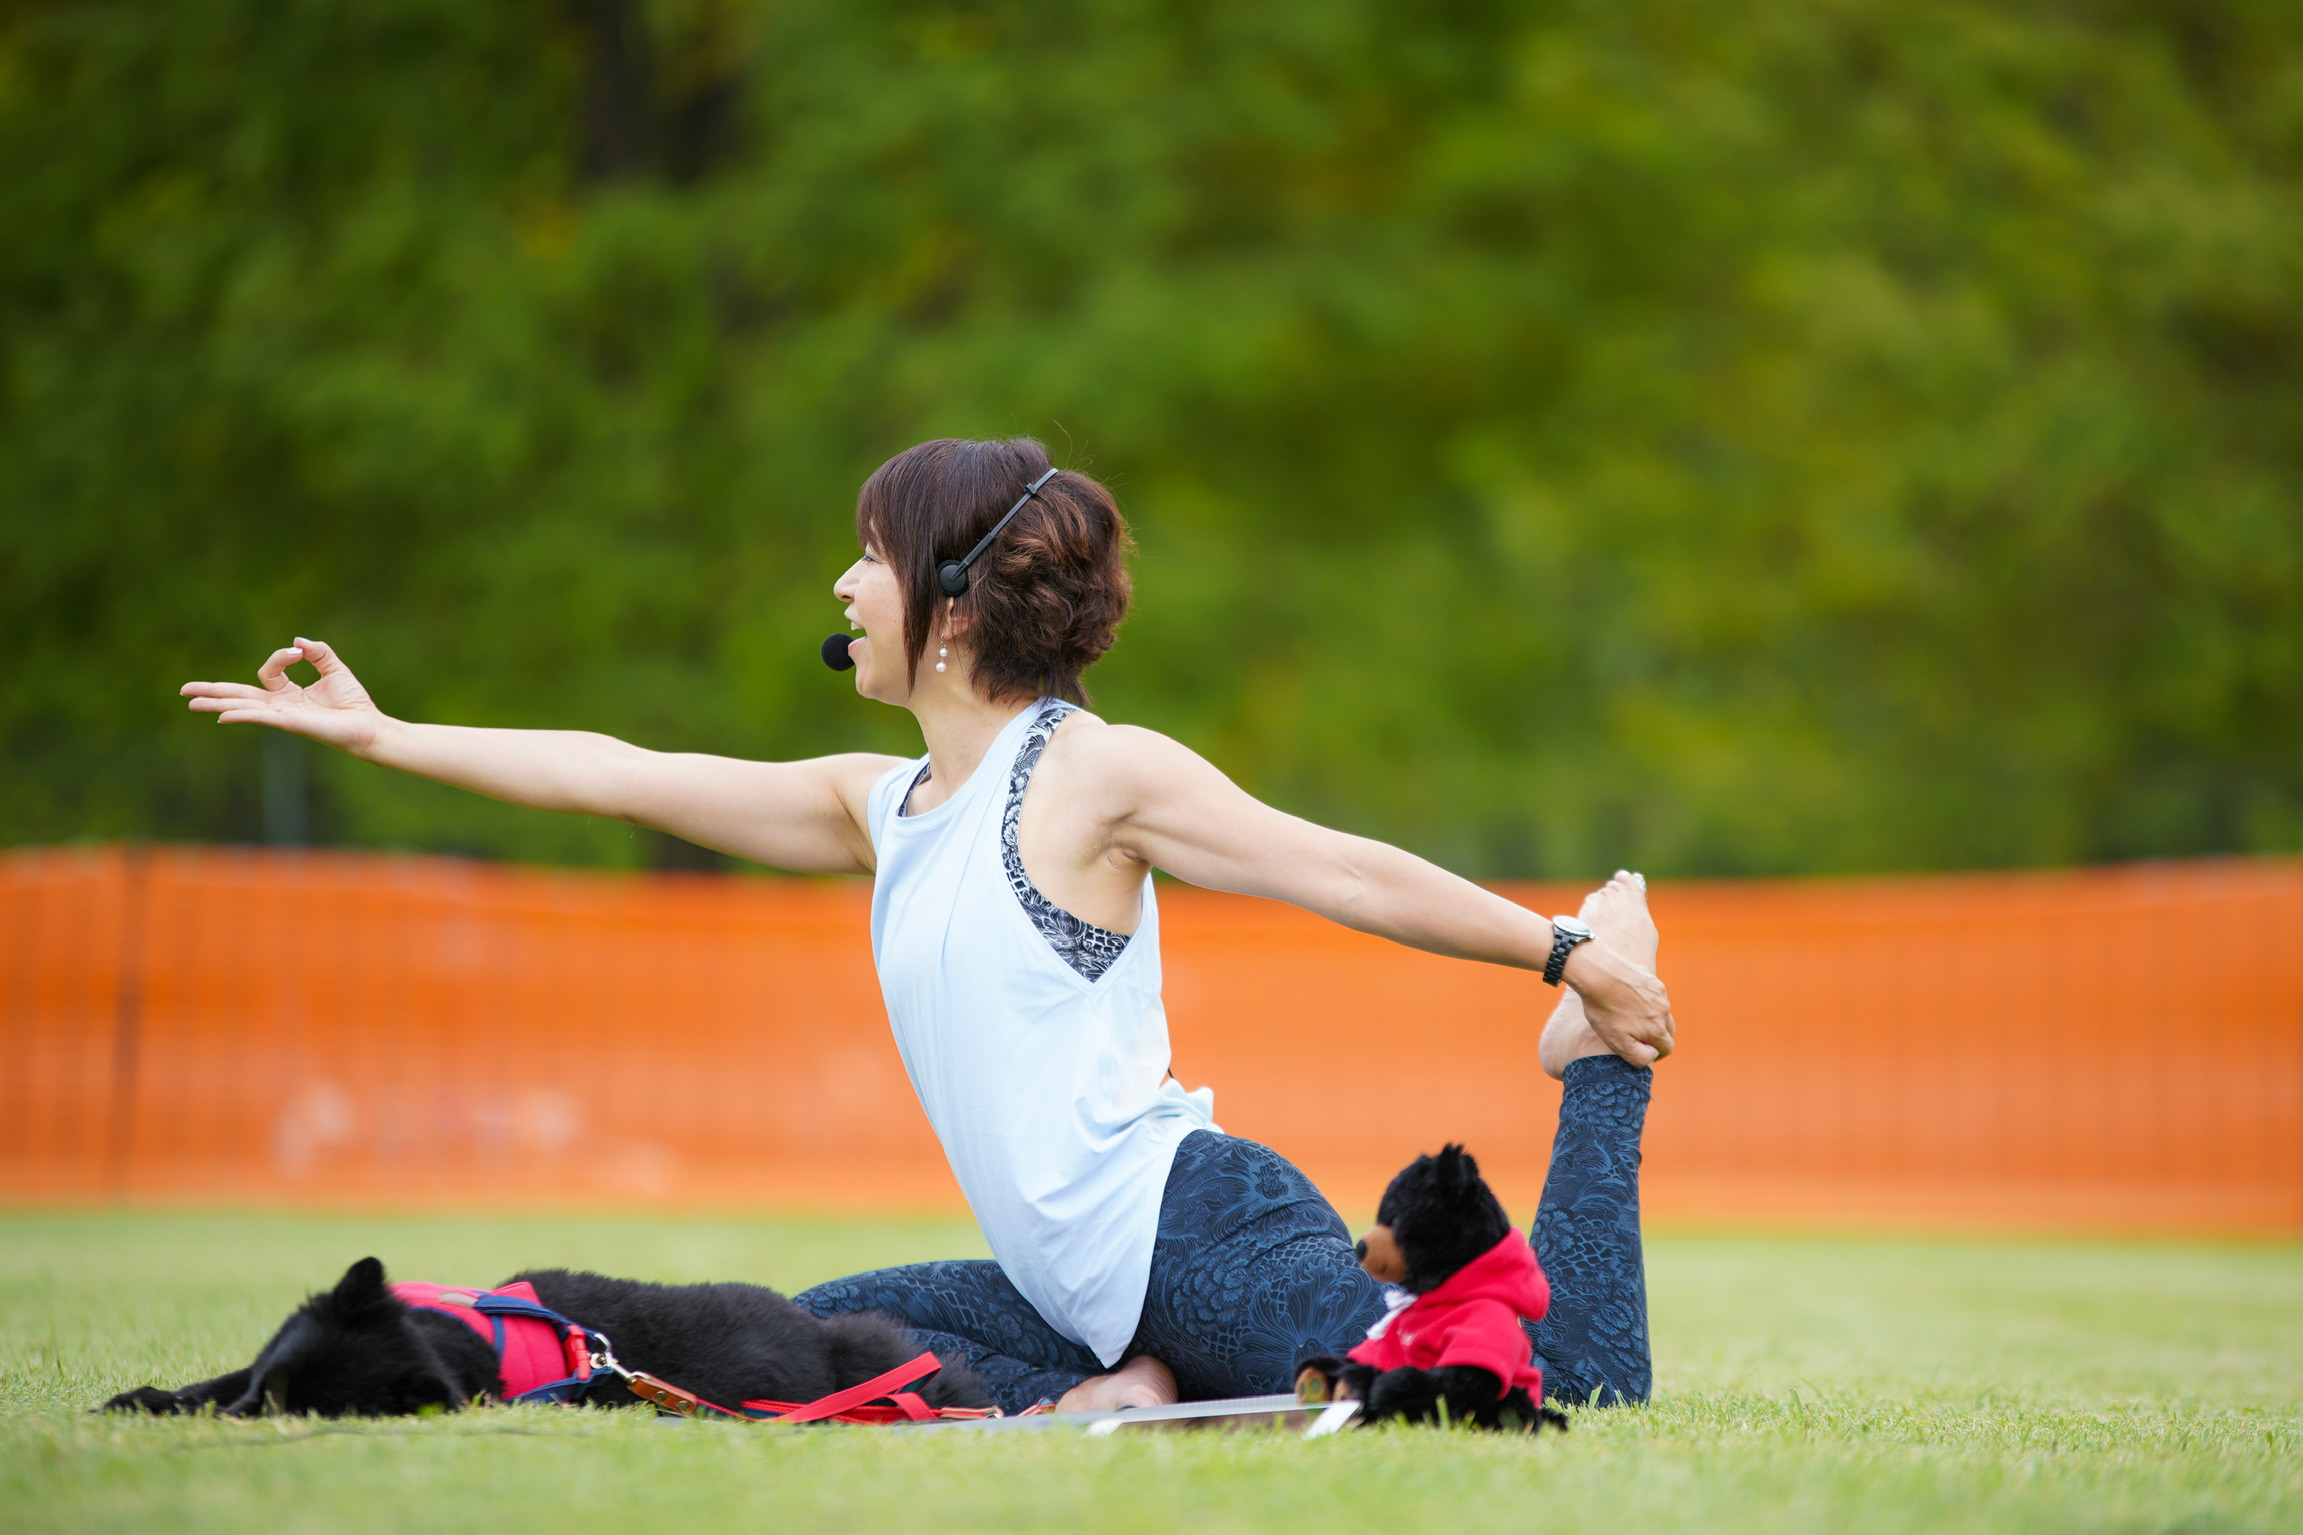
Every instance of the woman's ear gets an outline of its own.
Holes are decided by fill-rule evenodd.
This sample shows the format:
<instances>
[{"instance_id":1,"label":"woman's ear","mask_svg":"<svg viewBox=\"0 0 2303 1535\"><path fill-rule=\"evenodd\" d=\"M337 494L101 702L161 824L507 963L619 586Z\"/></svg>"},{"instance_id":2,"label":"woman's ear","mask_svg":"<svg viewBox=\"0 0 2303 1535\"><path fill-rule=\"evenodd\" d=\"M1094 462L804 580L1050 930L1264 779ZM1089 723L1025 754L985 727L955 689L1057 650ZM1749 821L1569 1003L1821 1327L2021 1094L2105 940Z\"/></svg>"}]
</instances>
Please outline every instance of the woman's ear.
<instances>
[{"instance_id":1,"label":"woman's ear","mask_svg":"<svg viewBox=\"0 0 2303 1535\"><path fill-rule=\"evenodd\" d=\"M943 639L957 639L965 637L972 626L972 614L961 606L959 599L944 598L939 633Z\"/></svg>"}]
</instances>

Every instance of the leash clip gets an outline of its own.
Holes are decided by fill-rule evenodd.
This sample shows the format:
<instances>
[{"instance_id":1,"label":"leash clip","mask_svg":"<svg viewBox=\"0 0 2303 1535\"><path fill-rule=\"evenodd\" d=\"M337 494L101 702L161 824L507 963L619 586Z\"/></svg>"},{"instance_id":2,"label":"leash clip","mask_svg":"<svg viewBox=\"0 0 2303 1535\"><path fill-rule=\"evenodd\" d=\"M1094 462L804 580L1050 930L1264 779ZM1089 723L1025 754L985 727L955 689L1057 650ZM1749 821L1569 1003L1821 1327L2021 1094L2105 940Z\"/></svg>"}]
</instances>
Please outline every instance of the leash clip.
<instances>
[{"instance_id":1,"label":"leash clip","mask_svg":"<svg viewBox=\"0 0 2303 1535\"><path fill-rule=\"evenodd\" d=\"M610 1371L629 1382L638 1378L615 1358L609 1340L603 1335L594 1332L591 1336L594 1346L590 1354L590 1364L594 1371Z\"/></svg>"},{"instance_id":2,"label":"leash clip","mask_svg":"<svg viewBox=\"0 0 2303 1535\"><path fill-rule=\"evenodd\" d=\"M696 1416L707 1407L698 1396L646 1372L633 1372L617 1360L605 1335L593 1333L596 1346L590 1356L593 1369L614 1372L634 1396L653 1405L661 1412L685 1418Z\"/></svg>"}]
</instances>

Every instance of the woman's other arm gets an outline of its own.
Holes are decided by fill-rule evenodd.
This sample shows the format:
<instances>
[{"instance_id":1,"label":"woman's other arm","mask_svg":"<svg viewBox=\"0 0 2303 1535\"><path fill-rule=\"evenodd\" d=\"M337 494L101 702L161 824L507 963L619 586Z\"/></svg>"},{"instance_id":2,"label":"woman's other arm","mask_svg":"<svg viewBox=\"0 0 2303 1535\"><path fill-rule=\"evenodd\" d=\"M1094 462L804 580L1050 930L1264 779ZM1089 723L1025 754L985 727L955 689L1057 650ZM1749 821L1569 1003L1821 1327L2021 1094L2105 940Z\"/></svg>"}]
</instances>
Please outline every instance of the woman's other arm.
<instances>
[{"instance_id":1,"label":"woman's other arm","mask_svg":"<svg viewBox=\"0 0 2303 1535\"><path fill-rule=\"evenodd\" d=\"M1548 920L1400 848L1316 825L1261 803L1188 748L1154 732L1124 725L1079 732L1083 756L1078 781L1101 784L1109 796L1111 852L1156 867L1195 885L1291 902L1355 929L1435 953L1541 971L1555 936ZM1591 941L1572 951L1565 973L1602 1040L1635 1065L1648 1065L1672 1048L1672 1022L1667 991L1653 973Z\"/></svg>"},{"instance_id":2,"label":"woman's other arm","mask_svg":"<svg viewBox=\"0 0 2303 1535\"><path fill-rule=\"evenodd\" d=\"M215 714L221 724L264 724L337 746L355 756L531 808L625 820L776 867L808 873L869 873L874 865L865 820L870 785L897 759L857 753L788 763L751 762L698 754L657 753L591 732L471 728L407 723L382 714L349 668L323 643L299 638L296 645L275 652L258 671L260 685L195 681L182 687L192 710ZM321 674L311 687L298 686L285 672L298 661L310 661Z\"/></svg>"}]
</instances>

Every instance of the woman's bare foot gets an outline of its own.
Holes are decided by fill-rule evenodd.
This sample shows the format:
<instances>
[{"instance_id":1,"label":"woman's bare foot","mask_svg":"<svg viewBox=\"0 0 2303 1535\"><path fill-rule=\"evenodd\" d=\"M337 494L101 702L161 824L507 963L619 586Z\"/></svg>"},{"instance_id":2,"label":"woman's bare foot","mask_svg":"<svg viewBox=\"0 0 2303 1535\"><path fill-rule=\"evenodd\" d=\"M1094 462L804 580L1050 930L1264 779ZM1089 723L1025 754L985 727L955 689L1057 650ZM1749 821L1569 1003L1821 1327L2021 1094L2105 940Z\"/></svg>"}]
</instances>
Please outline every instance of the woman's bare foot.
<instances>
[{"instance_id":1,"label":"woman's bare foot","mask_svg":"<svg viewBox=\"0 0 2303 1535\"><path fill-rule=\"evenodd\" d=\"M1628 871L1620 871L1585 898L1578 915L1593 928L1595 939L1619 955L1651 970L1655 969L1660 935L1648 909L1644 877ZM1588 1024L1579 997L1566 988L1539 1042L1539 1060L1547 1076L1562 1078L1569 1062L1583 1057L1613 1053Z\"/></svg>"},{"instance_id":2,"label":"woman's bare foot","mask_svg":"<svg viewBox=\"0 0 2303 1535\"><path fill-rule=\"evenodd\" d=\"M1054 1407L1057 1413L1104 1412L1127 1408L1157 1407L1176 1404L1180 1396L1173 1374L1160 1360L1146 1354L1128 1359L1112 1373L1090 1377L1066 1392Z\"/></svg>"}]
</instances>

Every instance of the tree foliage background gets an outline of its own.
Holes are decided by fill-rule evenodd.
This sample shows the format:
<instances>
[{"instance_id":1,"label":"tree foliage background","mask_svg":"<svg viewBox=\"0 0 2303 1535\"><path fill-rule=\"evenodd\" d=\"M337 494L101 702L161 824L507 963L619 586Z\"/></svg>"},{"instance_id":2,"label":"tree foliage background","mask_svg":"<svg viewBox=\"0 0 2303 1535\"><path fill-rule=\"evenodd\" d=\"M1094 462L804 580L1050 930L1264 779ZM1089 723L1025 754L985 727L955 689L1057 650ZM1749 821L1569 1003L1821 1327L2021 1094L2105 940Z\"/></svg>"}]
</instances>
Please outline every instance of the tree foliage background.
<instances>
[{"instance_id":1,"label":"tree foliage background","mask_svg":"<svg viewBox=\"0 0 2303 1535\"><path fill-rule=\"evenodd\" d=\"M0 839L254 839L262 826L263 742L181 714L180 680L244 675L294 632L331 639L393 713L454 722L596 727L652 746L778 757L918 740L816 663L859 481L884 456L926 436L1032 433L1115 486L1139 529L1138 614L1092 682L1104 712L1175 733L1274 802L1492 876L1984 866L2303 846L2303 14L2288 0L1652 0L897 3L893 0L16 0L0 18ZM318 840L616 865L677 856L627 827L531 815L332 757L311 763Z\"/></svg>"}]
</instances>

